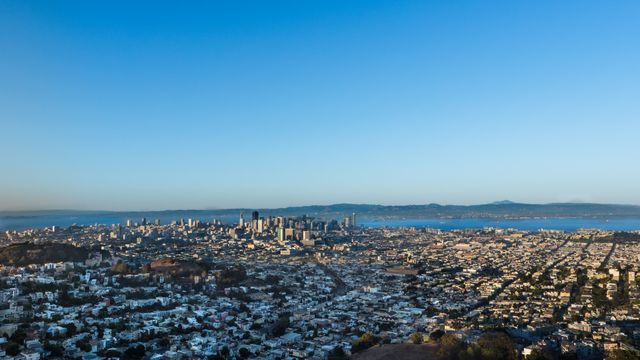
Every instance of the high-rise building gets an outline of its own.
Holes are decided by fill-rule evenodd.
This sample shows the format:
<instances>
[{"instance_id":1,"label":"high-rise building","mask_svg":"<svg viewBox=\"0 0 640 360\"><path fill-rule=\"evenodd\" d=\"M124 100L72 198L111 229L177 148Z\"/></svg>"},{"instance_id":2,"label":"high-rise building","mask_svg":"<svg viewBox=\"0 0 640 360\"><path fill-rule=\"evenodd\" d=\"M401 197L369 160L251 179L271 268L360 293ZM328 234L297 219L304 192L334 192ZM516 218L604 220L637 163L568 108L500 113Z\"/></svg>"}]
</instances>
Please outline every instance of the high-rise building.
<instances>
[{"instance_id":1,"label":"high-rise building","mask_svg":"<svg viewBox=\"0 0 640 360\"><path fill-rule=\"evenodd\" d=\"M244 227L244 212L241 212L240 215L239 221L239 225L240 227Z\"/></svg>"},{"instance_id":2,"label":"high-rise building","mask_svg":"<svg viewBox=\"0 0 640 360\"><path fill-rule=\"evenodd\" d=\"M286 228L284 234L285 241L286 240L294 240L295 238L296 233L294 228Z\"/></svg>"},{"instance_id":3,"label":"high-rise building","mask_svg":"<svg viewBox=\"0 0 640 360\"><path fill-rule=\"evenodd\" d=\"M257 231L258 227L259 214L258 211L254 211L253 210L251 219L251 223L250 225L252 230Z\"/></svg>"},{"instance_id":4,"label":"high-rise building","mask_svg":"<svg viewBox=\"0 0 640 360\"><path fill-rule=\"evenodd\" d=\"M131 227L132 225L132 221L131 219L127 219L126 224L127 227Z\"/></svg>"},{"instance_id":5,"label":"high-rise building","mask_svg":"<svg viewBox=\"0 0 640 360\"><path fill-rule=\"evenodd\" d=\"M356 214L357 213L353 212L351 218L351 227L355 227L354 228L357 226L356 223Z\"/></svg>"},{"instance_id":6,"label":"high-rise building","mask_svg":"<svg viewBox=\"0 0 640 360\"><path fill-rule=\"evenodd\" d=\"M262 233L264 230L264 219L261 218L257 220L257 225L256 232L258 233Z\"/></svg>"}]
</instances>

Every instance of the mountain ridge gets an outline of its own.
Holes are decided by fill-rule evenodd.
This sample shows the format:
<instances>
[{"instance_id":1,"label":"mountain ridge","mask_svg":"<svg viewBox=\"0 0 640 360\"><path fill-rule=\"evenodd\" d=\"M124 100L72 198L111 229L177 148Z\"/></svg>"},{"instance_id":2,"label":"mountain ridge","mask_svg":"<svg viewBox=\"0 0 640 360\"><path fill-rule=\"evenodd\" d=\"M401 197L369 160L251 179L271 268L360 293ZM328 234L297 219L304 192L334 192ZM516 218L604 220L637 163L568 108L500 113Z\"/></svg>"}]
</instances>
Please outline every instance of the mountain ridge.
<instances>
[{"instance_id":1,"label":"mountain ridge","mask_svg":"<svg viewBox=\"0 0 640 360\"><path fill-rule=\"evenodd\" d=\"M640 217L640 205L562 202L541 204L521 203L506 200L502 200L490 203L473 205L443 205L434 203L424 204L394 205L343 203L324 205L314 205L294 206L275 208L240 208L218 209L191 209L140 211L82 210L38 210L16 211L0 211L0 218L7 218L88 215L129 216L133 217L143 215L149 216L171 214L207 214L225 216L256 210L265 215L277 215L290 216L303 215L328 216L345 215L354 212L361 216L372 218L406 218L410 217L421 218L523 218L550 217L582 217L586 218L611 217Z\"/></svg>"}]
</instances>

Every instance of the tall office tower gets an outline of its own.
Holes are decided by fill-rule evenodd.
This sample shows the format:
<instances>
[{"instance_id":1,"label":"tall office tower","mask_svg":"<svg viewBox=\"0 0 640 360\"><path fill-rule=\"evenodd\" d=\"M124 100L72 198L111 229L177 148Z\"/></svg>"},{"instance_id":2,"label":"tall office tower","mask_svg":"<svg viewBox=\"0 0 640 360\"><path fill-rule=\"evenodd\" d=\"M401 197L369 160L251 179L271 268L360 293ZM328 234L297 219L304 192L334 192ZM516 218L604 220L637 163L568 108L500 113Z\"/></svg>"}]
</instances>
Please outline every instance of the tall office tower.
<instances>
[{"instance_id":1,"label":"tall office tower","mask_svg":"<svg viewBox=\"0 0 640 360\"><path fill-rule=\"evenodd\" d=\"M258 233L262 233L264 230L264 219L260 218L259 220L258 218L256 232Z\"/></svg>"},{"instance_id":2,"label":"tall office tower","mask_svg":"<svg viewBox=\"0 0 640 360\"><path fill-rule=\"evenodd\" d=\"M141 225L143 225L143 226L147 224L146 218L144 216L141 220Z\"/></svg>"},{"instance_id":3,"label":"tall office tower","mask_svg":"<svg viewBox=\"0 0 640 360\"><path fill-rule=\"evenodd\" d=\"M132 221L131 219L127 219L126 224L127 227L131 227L132 225Z\"/></svg>"},{"instance_id":4,"label":"tall office tower","mask_svg":"<svg viewBox=\"0 0 640 360\"><path fill-rule=\"evenodd\" d=\"M188 225L190 228L194 226L194 223L192 219L190 217L188 220Z\"/></svg>"},{"instance_id":5,"label":"tall office tower","mask_svg":"<svg viewBox=\"0 0 640 360\"><path fill-rule=\"evenodd\" d=\"M351 218L347 216L348 217L344 217L343 222L344 229L345 228L350 228L351 224L350 226Z\"/></svg>"},{"instance_id":6,"label":"tall office tower","mask_svg":"<svg viewBox=\"0 0 640 360\"><path fill-rule=\"evenodd\" d=\"M160 219L155 219L155 225L159 226L160 224Z\"/></svg>"},{"instance_id":7,"label":"tall office tower","mask_svg":"<svg viewBox=\"0 0 640 360\"><path fill-rule=\"evenodd\" d=\"M296 232L294 228L285 228L285 236L284 234L285 240L294 240L296 235Z\"/></svg>"},{"instance_id":8,"label":"tall office tower","mask_svg":"<svg viewBox=\"0 0 640 360\"><path fill-rule=\"evenodd\" d=\"M256 222L259 218L259 212L257 211L253 211L252 214L252 222L254 219Z\"/></svg>"},{"instance_id":9,"label":"tall office tower","mask_svg":"<svg viewBox=\"0 0 640 360\"><path fill-rule=\"evenodd\" d=\"M355 227L354 228L357 226L356 223L356 214L357 213L353 212L351 218L351 227Z\"/></svg>"},{"instance_id":10,"label":"tall office tower","mask_svg":"<svg viewBox=\"0 0 640 360\"><path fill-rule=\"evenodd\" d=\"M239 227L244 227L244 214L242 211L240 214L239 225Z\"/></svg>"}]
</instances>

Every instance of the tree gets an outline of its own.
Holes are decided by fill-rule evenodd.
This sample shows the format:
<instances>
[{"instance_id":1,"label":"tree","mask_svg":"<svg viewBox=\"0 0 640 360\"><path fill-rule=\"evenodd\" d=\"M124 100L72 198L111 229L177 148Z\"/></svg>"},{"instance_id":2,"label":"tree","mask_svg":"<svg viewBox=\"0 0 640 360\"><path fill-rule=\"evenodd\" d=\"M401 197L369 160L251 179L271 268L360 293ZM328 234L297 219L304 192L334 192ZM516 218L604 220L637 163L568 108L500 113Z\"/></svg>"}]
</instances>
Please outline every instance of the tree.
<instances>
[{"instance_id":1,"label":"tree","mask_svg":"<svg viewBox=\"0 0 640 360\"><path fill-rule=\"evenodd\" d=\"M239 349L239 354L241 358L248 358L251 354L251 353L247 348L243 347Z\"/></svg>"},{"instance_id":2,"label":"tree","mask_svg":"<svg viewBox=\"0 0 640 360\"><path fill-rule=\"evenodd\" d=\"M85 352L87 352L91 351L92 348L88 340L86 339L80 339L82 340L78 340L75 344L77 348Z\"/></svg>"},{"instance_id":3,"label":"tree","mask_svg":"<svg viewBox=\"0 0 640 360\"><path fill-rule=\"evenodd\" d=\"M548 351L544 351L536 349L534 349L531 354L527 356L527 360L553 360L554 358L553 354L552 354Z\"/></svg>"},{"instance_id":4,"label":"tree","mask_svg":"<svg viewBox=\"0 0 640 360\"><path fill-rule=\"evenodd\" d=\"M12 341L8 343L5 349L6 354L11 356L15 356L19 354L20 352L20 345L17 343Z\"/></svg>"},{"instance_id":5,"label":"tree","mask_svg":"<svg viewBox=\"0 0 640 360\"><path fill-rule=\"evenodd\" d=\"M439 341L439 347L437 353L438 359L456 359L458 354L463 348L463 343L455 336L451 334L444 334Z\"/></svg>"},{"instance_id":6,"label":"tree","mask_svg":"<svg viewBox=\"0 0 640 360\"><path fill-rule=\"evenodd\" d=\"M122 359L129 360L138 360L142 359L145 355L145 348L143 345L139 345L135 347L129 347L124 353Z\"/></svg>"},{"instance_id":7,"label":"tree","mask_svg":"<svg viewBox=\"0 0 640 360\"><path fill-rule=\"evenodd\" d=\"M560 356L560 360L578 360L577 353L572 351L573 352L563 353Z\"/></svg>"},{"instance_id":8,"label":"tree","mask_svg":"<svg viewBox=\"0 0 640 360\"><path fill-rule=\"evenodd\" d=\"M220 356L224 359L228 358L230 352L229 348L225 345L221 350L220 352Z\"/></svg>"},{"instance_id":9,"label":"tree","mask_svg":"<svg viewBox=\"0 0 640 360\"><path fill-rule=\"evenodd\" d=\"M284 335L286 331L290 324L290 322L288 314L279 317L272 330L272 334L274 337L278 337Z\"/></svg>"},{"instance_id":10,"label":"tree","mask_svg":"<svg viewBox=\"0 0 640 360\"><path fill-rule=\"evenodd\" d=\"M351 351L355 353L355 352L359 352L367 349L373 346L377 343L377 339L370 333L364 333L361 337L353 342Z\"/></svg>"},{"instance_id":11,"label":"tree","mask_svg":"<svg viewBox=\"0 0 640 360\"><path fill-rule=\"evenodd\" d=\"M63 327L64 327L68 330L67 331L66 335L69 337L73 336L76 334L77 330L77 328L75 324L74 323L70 323L68 324L64 324Z\"/></svg>"},{"instance_id":12,"label":"tree","mask_svg":"<svg viewBox=\"0 0 640 360\"><path fill-rule=\"evenodd\" d=\"M243 302L242 302L239 307L240 312L245 312L250 314L251 311L250 310L248 306Z\"/></svg>"},{"instance_id":13,"label":"tree","mask_svg":"<svg viewBox=\"0 0 640 360\"><path fill-rule=\"evenodd\" d=\"M219 288L225 288L229 287L234 286L239 283L246 279L246 270L240 265L225 269L215 274L217 284Z\"/></svg>"},{"instance_id":14,"label":"tree","mask_svg":"<svg viewBox=\"0 0 640 360\"><path fill-rule=\"evenodd\" d=\"M509 336L504 333L484 333L478 340L478 345L481 351L482 357L489 360L516 360L516 352L514 348L513 343L509 337Z\"/></svg>"},{"instance_id":15,"label":"tree","mask_svg":"<svg viewBox=\"0 0 640 360\"><path fill-rule=\"evenodd\" d=\"M338 346L334 348L328 353L327 360L344 360L348 359L348 357L342 347Z\"/></svg>"},{"instance_id":16,"label":"tree","mask_svg":"<svg viewBox=\"0 0 640 360\"><path fill-rule=\"evenodd\" d=\"M111 271L115 273L124 274L128 274L133 272L133 270L127 263L120 261L117 262L117 263L112 266Z\"/></svg>"},{"instance_id":17,"label":"tree","mask_svg":"<svg viewBox=\"0 0 640 360\"><path fill-rule=\"evenodd\" d=\"M108 349L105 353L105 357L110 358L119 358L123 355L120 352L114 349Z\"/></svg>"},{"instance_id":18,"label":"tree","mask_svg":"<svg viewBox=\"0 0 640 360\"><path fill-rule=\"evenodd\" d=\"M164 336L158 340L158 346L163 347L161 348L166 348L170 346L170 339L167 337L169 336Z\"/></svg>"},{"instance_id":19,"label":"tree","mask_svg":"<svg viewBox=\"0 0 640 360\"><path fill-rule=\"evenodd\" d=\"M435 341L439 341L441 337L445 334L445 332L439 329L430 333L429 336L430 340Z\"/></svg>"},{"instance_id":20,"label":"tree","mask_svg":"<svg viewBox=\"0 0 640 360\"><path fill-rule=\"evenodd\" d=\"M49 357L62 357L64 354L64 349L61 345L55 344L50 343L52 342L46 341L45 340L44 346L44 350L48 352L49 352Z\"/></svg>"},{"instance_id":21,"label":"tree","mask_svg":"<svg viewBox=\"0 0 640 360\"><path fill-rule=\"evenodd\" d=\"M20 327L19 327L9 339L9 340L18 344L23 344L26 337L27 336L25 331L24 328Z\"/></svg>"},{"instance_id":22,"label":"tree","mask_svg":"<svg viewBox=\"0 0 640 360\"><path fill-rule=\"evenodd\" d=\"M632 360L636 359L636 360L640 358L640 354L627 350L617 349L612 352L608 358L608 359L615 360Z\"/></svg>"},{"instance_id":23,"label":"tree","mask_svg":"<svg viewBox=\"0 0 640 360\"><path fill-rule=\"evenodd\" d=\"M461 349L458 353L458 360L474 360L479 359L481 358L480 351L477 345L475 344L469 344L466 349Z\"/></svg>"},{"instance_id":24,"label":"tree","mask_svg":"<svg viewBox=\"0 0 640 360\"><path fill-rule=\"evenodd\" d=\"M413 332L415 333L411 334L410 339L414 344L422 344L424 340L424 338L422 334L418 332Z\"/></svg>"}]
</instances>

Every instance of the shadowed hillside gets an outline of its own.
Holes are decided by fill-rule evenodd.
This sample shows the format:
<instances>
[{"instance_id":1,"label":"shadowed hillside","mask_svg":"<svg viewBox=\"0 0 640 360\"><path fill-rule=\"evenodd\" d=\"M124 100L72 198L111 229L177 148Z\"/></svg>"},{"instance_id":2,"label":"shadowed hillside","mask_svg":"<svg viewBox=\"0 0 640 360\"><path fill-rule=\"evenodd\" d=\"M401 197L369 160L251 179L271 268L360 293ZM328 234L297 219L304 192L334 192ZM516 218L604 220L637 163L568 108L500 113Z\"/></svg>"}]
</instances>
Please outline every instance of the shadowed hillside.
<instances>
[{"instance_id":1,"label":"shadowed hillside","mask_svg":"<svg viewBox=\"0 0 640 360\"><path fill-rule=\"evenodd\" d=\"M417 360L424 360L437 359L436 353L438 347L434 344L423 344L419 345L411 344L386 344L388 345L375 346L361 353L354 354L351 358L355 360L379 360L394 359Z\"/></svg>"},{"instance_id":2,"label":"shadowed hillside","mask_svg":"<svg viewBox=\"0 0 640 360\"><path fill-rule=\"evenodd\" d=\"M72 245L56 243L35 244L26 242L26 243L13 244L0 249L0 264L18 266L25 266L31 264L37 264L61 262L73 261L73 262L86 260L89 255L89 251L84 248L76 247Z\"/></svg>"}]
</instances>

